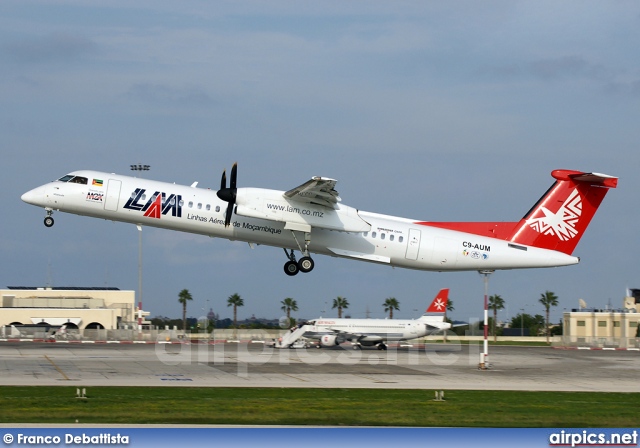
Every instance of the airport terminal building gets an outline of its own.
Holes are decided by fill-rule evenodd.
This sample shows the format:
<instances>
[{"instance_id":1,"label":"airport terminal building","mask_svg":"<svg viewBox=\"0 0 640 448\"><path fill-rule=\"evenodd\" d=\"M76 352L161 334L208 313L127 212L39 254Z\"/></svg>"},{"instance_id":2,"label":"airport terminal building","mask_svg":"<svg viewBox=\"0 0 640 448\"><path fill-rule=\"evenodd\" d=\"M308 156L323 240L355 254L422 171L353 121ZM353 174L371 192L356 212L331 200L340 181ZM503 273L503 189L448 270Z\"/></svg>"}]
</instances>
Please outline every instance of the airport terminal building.
<instances>
[{"instance_id":1,"label":"airport terminal building","mask_svg":"<svg viewBox=\"0 0 640 448\"><path fill-rule=\"evenodd\" d=\"M72 330L114 330L136 325L135 292L116 288L101 287L25 287L18 286L0 290L0 329L15 326L63 326Z\"/></svg>"},{"instance_id":2,"label":"airport terminal building","mask_svg":"<svg viewBox=\"0 0 640 448\"><path fill-rule=\"evenodd\" d=\"M624 299L622 308L616 309L608 309L586 308L574 309L570 312L565 312L563 316L563 345L569 346L574 345L582 345L596 347L635 348L640 347L640 335L638 331L640 320L640 289L631 289L629 294Z\"/></svg>"}]
</instances>

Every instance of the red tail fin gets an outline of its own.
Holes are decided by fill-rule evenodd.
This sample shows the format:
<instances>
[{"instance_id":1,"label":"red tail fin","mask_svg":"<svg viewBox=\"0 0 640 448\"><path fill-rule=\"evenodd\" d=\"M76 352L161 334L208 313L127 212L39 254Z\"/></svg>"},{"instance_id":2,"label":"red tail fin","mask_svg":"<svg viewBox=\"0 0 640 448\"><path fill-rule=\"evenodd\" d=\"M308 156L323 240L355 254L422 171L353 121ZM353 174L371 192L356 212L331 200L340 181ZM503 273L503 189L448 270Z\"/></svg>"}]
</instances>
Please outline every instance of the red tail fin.
<instances>
[{"instance_id":1,"label":"red tail fin","mask_svg":"<svg viewBox=\"0 0 640 448\"><path fill-rule=\"evenodd\" d=\"M430 305L426 310L426 313L440 313L444 314L446 310L447 306L449 290L450 289L446 288L440 290Z\"/></svg>"},{"instance_id":2,"label":"red tail fin","mask_svg":"<svg viewBox=\"0 0 640 448\"><path fill-rule=\"evenodd\" d=\"M617 178L603 174L582 172L569 170L555 170L550 174L557 180L554 184L515 227L512 234L505 239L517 244L521 244L559 251L571 255L609 189L617 186Z\"/></svg>"}]
</instances>

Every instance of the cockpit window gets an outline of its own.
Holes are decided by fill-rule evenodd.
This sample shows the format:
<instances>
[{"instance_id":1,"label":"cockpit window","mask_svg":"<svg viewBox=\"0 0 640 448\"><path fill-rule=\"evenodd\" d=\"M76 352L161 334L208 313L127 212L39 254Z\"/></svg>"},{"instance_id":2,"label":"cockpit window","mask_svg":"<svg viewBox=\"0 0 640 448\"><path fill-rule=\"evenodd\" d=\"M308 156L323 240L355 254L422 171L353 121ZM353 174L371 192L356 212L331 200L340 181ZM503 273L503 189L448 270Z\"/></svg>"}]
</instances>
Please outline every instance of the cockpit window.
<instances>
[{"instance_id":1,"label":"cockpit window","mask_svg":"<svg viewBox=\"0 0 640 448\"><path fill-rule=\"evenodd\" d=\"M75 183L87 185L89 180L85 177L69 175L66 175L57 180L64 182Z\"/></svg>"}]
</instances>

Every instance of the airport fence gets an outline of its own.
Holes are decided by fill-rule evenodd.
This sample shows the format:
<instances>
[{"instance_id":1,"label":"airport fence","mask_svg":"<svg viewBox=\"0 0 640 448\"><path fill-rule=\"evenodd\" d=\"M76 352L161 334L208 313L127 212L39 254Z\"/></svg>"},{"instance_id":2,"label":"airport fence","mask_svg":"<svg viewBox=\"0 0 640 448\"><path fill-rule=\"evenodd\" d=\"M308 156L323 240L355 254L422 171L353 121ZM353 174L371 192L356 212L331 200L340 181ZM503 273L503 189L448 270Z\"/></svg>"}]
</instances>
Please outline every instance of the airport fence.
<instances>
[{"instance_id":1,"label":"airport fence","mask_svg":"<svg viewBox=\"0 0 640 448\"><path fill-rule=\"evenodd\" d=\"M640 349L640 338L600 337L588 337L566 336L562 336L552 343L553 347L574 348L607 349Z\"/></svg>"},{"instance_id":2,"label":"airport fence","mask_svg":"<svg viewBox=\"0 0 640 448\"><path fill-rule=\"evenodd\" d=\"M72 342L114 342L179 343L248 342L268 344L277 341L288 329L216 329L210 333L185 332L176 328L154 329L111 329L59 330L31 328L20 328L12 326L0 327L0 339L7 340L22 340ZM640 338L591 338L568 336L553 336L551 340L551 346L568 348L577 347L627 349L640 349ZM527 337L503 336L497 338L498 342L525 343L537 342L542 345L546 344L546 337ZM483 337L475 335L461 336L451 334L447 336L447 343L482 343ZM411 344L443 342L442 334L437 334L405 342ZM493 336L488 340L493 343Z\"/></svg>"}]
</instances>

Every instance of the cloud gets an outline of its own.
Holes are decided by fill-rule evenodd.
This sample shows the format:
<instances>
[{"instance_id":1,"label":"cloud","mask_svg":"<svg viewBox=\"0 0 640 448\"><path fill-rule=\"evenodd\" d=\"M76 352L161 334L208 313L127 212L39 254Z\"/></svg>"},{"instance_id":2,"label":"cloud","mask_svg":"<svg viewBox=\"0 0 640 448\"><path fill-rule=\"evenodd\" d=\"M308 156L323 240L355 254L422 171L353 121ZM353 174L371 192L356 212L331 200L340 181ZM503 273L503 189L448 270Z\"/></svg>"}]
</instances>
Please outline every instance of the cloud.
<instances>
[{"instance_id":1,"label":"cloud","mask_svg":"<svg viewBox=\"0 0 640 448\"><path fill-rule=\"evenodd\" d=\"M203 89L199 87L186 87L178 88L165 85L148 83L136 83L127 91L126 96L130 99L150 104L171 105L195 107L208 107L216 103L214 99Z\"/></svg>"},{"instance_id":2,"label":"cloud","mask_svg":"<svg viewBox=\"0 0 640 448\"><path fill-rule=\"evenodd\" d=\"M590 63L581 56L570 55L557 58L540 59L532 62L528 65L528 71L536 77L547 79L566 77L582 77L594 79L603 79L607 73L603 65Z\"/></svg>"},{"instance_id":3,"label":"cloud","mask_svg":"<svg viewBox=\"0 0 640 448\"><path fill-rule=\"evenodd\" d=\"M526 77L532 77L543 80L550 80L573 79L579 78L599 81L603 81L608 79L612 76L604 65L591 62L582 56L574 55L567 55L558 57L536 59L529 62L515 62L503 65L496 65L488 67L482 67L477 73L495 79L502 79Z\"/></svg>"},{"instance_id":4,"label":"cloud","mask_svg":"<svg viewBox=\"0 0 640 448\"><path fill-rule=\"evenodd\" d=\"M614 95L629 96L640 96L640 79L631 79L633 80L617 81L613 81L606 84L605 89L606 93Z\"/></svg>"},{"instance_id":5,"label":"cloud","mask_svg":"<svg viewBox=\"0 0 640 448\"><path fill-rule=\"evenodd\" d=\"M67 62L77 60L96 51L97 45L90 39L84 36L60 32L56 32L44 36L16 41L5 46L5 52L9 54L16 62L25 63L36 63Z\"/></svg>"}]
</instances>

